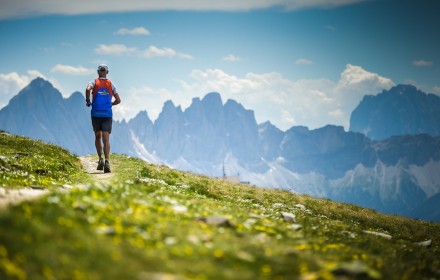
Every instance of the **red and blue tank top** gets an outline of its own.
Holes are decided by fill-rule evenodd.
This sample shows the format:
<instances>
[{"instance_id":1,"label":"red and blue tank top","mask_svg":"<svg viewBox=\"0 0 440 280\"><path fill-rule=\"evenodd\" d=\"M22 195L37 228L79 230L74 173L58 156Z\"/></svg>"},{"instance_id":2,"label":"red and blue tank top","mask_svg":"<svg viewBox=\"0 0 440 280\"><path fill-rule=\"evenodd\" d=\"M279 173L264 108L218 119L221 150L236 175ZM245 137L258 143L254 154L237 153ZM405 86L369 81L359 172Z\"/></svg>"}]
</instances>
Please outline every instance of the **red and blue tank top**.
<instances>
[{"instance_id":1,"label":"red and blue tank top","mask_svg":"<svg viewBox=\"0 0 440 280\"><path fill-rule=\"evenodd\" d=\"M94 117L112 117L112 100L114 93L113 91L114 87L109 79L102 79L96 78L92 93L92 106L91 115Z\"/></svg>"}]
</instances>

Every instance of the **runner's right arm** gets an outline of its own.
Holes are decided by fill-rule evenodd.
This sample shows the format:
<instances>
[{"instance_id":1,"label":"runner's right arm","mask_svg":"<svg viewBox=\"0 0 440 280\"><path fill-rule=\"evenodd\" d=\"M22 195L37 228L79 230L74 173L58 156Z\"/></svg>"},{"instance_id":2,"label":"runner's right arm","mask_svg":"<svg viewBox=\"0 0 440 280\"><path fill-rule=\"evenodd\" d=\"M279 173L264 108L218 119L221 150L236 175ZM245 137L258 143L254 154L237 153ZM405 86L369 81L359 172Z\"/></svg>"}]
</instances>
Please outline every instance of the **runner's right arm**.
<instances>
[{"instance_id":1,"label":"runner's right arm","mask_svg":"<svg viewBox=\"0 0 440 280\"><path fill-rule=\"evenodd\" d=\"M86 106L89 107L90 107L91 103L90 99L91 91L93 88L92 82L91 84L90 82L87 86L85 93L86 99Z\"/></svg>"}]
</instances>

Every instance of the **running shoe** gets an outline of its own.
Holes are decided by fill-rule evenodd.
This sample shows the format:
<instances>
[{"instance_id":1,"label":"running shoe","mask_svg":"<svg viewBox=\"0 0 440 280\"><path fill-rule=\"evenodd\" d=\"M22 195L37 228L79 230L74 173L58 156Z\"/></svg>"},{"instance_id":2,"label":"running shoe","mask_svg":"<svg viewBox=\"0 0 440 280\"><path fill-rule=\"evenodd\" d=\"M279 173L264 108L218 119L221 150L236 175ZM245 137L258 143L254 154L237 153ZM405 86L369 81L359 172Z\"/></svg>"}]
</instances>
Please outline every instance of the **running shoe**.
<instances>
[{"instance_id":1,"label":"running shoe","mask_svg":"<svg viewBox=\"0 0 440 280\"><path fill-rule=\"evenodd\" d=\"M104 169L104 173L109 173L111 172L110 165L108 160L105 160Z\"/></svg>"},{"instance_id":2,"label":"running shoe","mask_svg":"<svg viewBox=\"0 0 440 280\"><path fill-rule=\"evenodd\" d=\"M101 157L98 162L97 170L103 170L104 168L104 161Z\"/></svg>"}]
</instances>

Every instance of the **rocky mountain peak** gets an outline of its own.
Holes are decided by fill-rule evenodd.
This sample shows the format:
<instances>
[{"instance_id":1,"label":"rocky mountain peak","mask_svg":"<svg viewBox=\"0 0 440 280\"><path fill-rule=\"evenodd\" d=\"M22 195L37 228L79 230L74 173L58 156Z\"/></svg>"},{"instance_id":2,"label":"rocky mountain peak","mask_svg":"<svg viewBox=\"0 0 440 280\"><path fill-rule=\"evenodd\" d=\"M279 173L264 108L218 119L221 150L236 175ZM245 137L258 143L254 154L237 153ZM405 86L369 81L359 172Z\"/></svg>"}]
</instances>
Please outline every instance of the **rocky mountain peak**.
<instances>
[{"instance_id":1,"label":"rocky mountain peak","mask_svg":"<svg viewBox=\"0 0 440 280\"><path fill-rule=\"evenodd\" d=\"M382 140L395 135L414 134L427 133L433 136L440 136L440 97L433 94L427 94L419 90L415 86L409 85L398 85L375 96L365 96L360 103L351 114L350 123L350 131L360 132L375 140Z\"/></svg>"},{"instance_id":2,"label":"rocky mountain peak","mask_svg":"<svg viewBox=\"0 0 440 280\"><path fill-rule=\"evenodd\" d=\"M259 131L259 132L268 131L273 131L279 133L277 132L282 132L279 128L274 125L269 121L267 121L258 125Z\"/></svg>"},{"instance_id":3,"label":"rocky mountain peak","mask_svg":"<svg viewBox=\"0 0 440 280\"><path fill-rule=\"evenodd\" d=\"M62 94L55 88L53 86L50 82L39 77L33 80L29 85L24 88L15 96L10 100L10 104L19 103L24 103L20 100L27 100L29 99L33 102L28 102L29 106L30 105L35 102L57 102L62 98Z\"/></svg>"},{"instance_id":4,"label":"rocky mountain peak","mask_svg":"<svg viewBox=\"0 0 440 280\"><path fill-rule=\"evenodd\" d=\"M148 115L147 111L143 110L142 110L132 119L128 121L129 126L134 125L135 127L146 126L152 126L153 124L151 120Z\"/></svg>"},{"instance_id":5,"label":"rocky mountain peak","mask_svg":"<svg viewBox=\"0 0 440 280\"><path fill-rule=\"evenodd\" d=\"M176 107L172 101L171 100L167 100L164 104L163 106L162 113L170 112L175 111L181 111L181 107L179 106Z\"/></svg>"},{"instance_id":6,"label":"rocky mountain peak","mask_svg":"<svg viewBox=\"0 0 440 280\"><path fill-rule=\"evenodd\" d=\"M219 93L215 92L211 92L206 95L205 96L202 101L204 104L205 105L209 107L218 107L223 105L221 97Z\"/></svg>"},{"instance_id":7,"label":"rocky mountain peak","mask_svg":"<svg viewBox=\"0 0 440 280\"><path fill-rule=\"evenodd\" d=\"M29 88L35 89L38 88L53 87L51 83L48 81L40 77L38 77L31 81L31 83L24 89Z\"/></svg>"},{"instance_id":8,"label":"rocky mountain peak","mask_svg":"<svg viewBox=\"0 0 440 280\"><path fill-rule=\"evenodd\" d=\"M400 84L391 88L388 92L392 94L401 94L410 93L424 94L424 93L417 89L414 85L408 84ZM383 91L386 92L388 91Z\"/></svg>"},{"instance_id":9,"label":"rocky mountain peak","mask_svg":"<svg viewBox=\"0 0 440 280\"><path fill-rule=\"evenodd\" d=\"M73 101L76 102L81 101L79 100L84 101L85 101L85 97L84 96L81 92L77 91L73 93L68 99Z\"/></svg>"}]
</instances>

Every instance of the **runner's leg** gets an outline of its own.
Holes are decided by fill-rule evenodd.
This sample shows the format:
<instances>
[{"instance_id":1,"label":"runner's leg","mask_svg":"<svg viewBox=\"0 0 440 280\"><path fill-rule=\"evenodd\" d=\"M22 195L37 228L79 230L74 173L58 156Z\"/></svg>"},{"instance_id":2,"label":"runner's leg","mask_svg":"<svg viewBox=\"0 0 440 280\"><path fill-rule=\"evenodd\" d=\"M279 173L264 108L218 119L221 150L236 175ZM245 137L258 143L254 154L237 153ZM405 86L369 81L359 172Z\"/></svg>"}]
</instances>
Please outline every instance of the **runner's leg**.
<instances>
[{"instance_id":1,"label":"runner's leg","mask_svg":"<svg viewBox=\"0 0 440 280\"><path fill-rule=\"evenodd\" d=\"M95 145L97 153L99 158L102 158L102 131L98 130L100 131L95 132Z\"/></svg>"},{"instance_id":2,"label":"runner's leg","mask_svg":"<svg viewBox=\"0 0 440 280\"><path fill-rule=\"evenodd\" d=\"M108 131L104 131L102 132L102 136L104 147L104 155L106 160L109 160L110 146L110 133Z\"/></svg>"}]
</instances>

